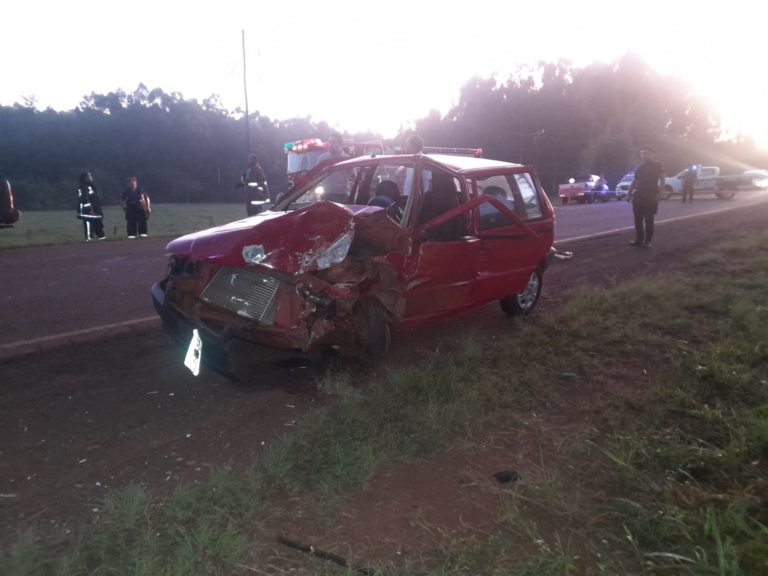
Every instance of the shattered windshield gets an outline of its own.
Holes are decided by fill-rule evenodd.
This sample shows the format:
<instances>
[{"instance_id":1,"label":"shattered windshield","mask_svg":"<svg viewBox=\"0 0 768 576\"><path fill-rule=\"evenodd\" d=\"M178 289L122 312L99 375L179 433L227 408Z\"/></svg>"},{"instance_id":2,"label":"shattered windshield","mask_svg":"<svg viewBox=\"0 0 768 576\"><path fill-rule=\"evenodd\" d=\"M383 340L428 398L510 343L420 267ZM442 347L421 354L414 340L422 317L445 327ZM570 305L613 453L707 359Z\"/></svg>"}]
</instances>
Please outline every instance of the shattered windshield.
<instances>
[{"instance_id":1,"label":"shattered windshield","mask_svg":"<svg viewBox=\"0 0 768 576\"><path fill-rule=\"evenodd\" d=\"M292 194L293 199L280 202L275 209L282 210L296 210L318 202L328 201L342 204L385 207L398 202L404 205L408 197L403 192L407 176L413 174L412 161L402 161L398 162L379 162L363 166L352 167L340 165L333 166L315 181L307 184L298 195Z\"/></svg>"}]
</instances>

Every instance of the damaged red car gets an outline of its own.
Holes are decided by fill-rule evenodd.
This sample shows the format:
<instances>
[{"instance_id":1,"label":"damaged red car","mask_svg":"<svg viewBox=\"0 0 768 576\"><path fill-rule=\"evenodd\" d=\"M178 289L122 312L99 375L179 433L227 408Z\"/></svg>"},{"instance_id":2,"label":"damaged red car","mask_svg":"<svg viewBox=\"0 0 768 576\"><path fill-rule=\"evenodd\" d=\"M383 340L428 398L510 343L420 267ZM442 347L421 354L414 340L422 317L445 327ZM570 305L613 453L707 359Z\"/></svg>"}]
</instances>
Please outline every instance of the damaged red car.
<instances>
[{"instance_id":1,"label":"damaged red car","mask_svg":"<svg viewBox=\"0 0 768 576\"><path fill-rule=\"evenodd\" d=\"M225 371L232 347L245 347L253 354L269 349L309 351L354 346L376 355L388 349L391 333L499 300L502 311L515 316L529 313L538 301L554 235L554 213L532 167L474 157L420 154L357 158L315 169L266 211L252 217L175 239L166 246L171 255L167 276L151 288L155 306L166 328L188 340L193 332L198 340L196 353Z\"/></svg>"}]
</instances>

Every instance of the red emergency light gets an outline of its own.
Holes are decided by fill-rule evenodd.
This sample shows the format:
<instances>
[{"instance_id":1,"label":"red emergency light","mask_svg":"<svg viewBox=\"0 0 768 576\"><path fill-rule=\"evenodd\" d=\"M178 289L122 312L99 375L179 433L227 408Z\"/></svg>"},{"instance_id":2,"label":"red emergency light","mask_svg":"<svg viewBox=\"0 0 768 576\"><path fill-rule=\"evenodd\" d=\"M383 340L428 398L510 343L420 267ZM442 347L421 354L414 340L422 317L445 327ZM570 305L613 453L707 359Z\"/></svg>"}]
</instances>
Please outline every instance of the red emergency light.
<instances>
[{"instance_id":1,"label":"red emergency light","mask_svg":"<svg viewBox=\"0 0 768 576\"><path fill-rule=\"evenodd\" d=\"M284 153L301 153L313 150L321 150L327 147L320 138L310 138L292 142L284 143Z\"/></svg>"}]
</instances>

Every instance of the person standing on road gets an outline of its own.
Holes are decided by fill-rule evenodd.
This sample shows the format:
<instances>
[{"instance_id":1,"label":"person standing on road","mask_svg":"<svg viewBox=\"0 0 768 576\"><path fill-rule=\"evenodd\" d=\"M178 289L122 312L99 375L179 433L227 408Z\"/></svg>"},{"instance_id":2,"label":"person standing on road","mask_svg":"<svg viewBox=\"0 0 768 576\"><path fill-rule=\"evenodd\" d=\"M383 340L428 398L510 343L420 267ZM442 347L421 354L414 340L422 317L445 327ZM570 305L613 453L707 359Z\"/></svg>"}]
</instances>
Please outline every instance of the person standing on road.
<instances>
[{"instance_id":1,"label":"person standing on road","mask_svg":"<svg viewBox=\"0 0 768 576\"><path fill-rule=\"evenodd\" d=\"M249 165L242 175L240 180L235 188L245 188L246 211L248 216L252 216L261 212L264 202L268 201L270 197L267 182L266 174L260 163L256 154L250 154L248 159Z\"/></svg>"},{"instance_id":2,"label":"person standing on road","mask_svg":"<svg viewBox=\"0 0 768 576\"><path fill-rule=\"evenodd\" d=\"M131 176L126 181L126 187L123 191L122 196L122 204L125 214L127 226L127 234L129 239L133 239L139 237L144 238L148 237L148 221L151 211L151 206L149 197L138 184L136 176Z\"/></svg>"},{"instance_id":3,"label":"person standing on road","mask_svg":"<svg viewBox=\"0 0 768 576\"><path fill-rule=\"evenodd\" d=\"M78 196L77 213L77 218L83 221L84 236L86 242L94 239L103 240L106 238L104 231L102 202L96 190L92 174L88 171L83 171L79 177L77 192Z\"/></svg>"},{"instance_id":4,"label":"person standing on road","mask_svg":"<svg viewBox=\"0 0 768 576\"><path fill-rule=\"evenodd\" d=\"M414 184L414 168L399 168L397 172L397 183L401 191L401 195L408 196L411 194ZM424 140L418 133L412 133L406 139L403 151L404 154L423 154ZM431 186L431 170L421 170L422 183L421 181L422 191L428 190Z\"/></svg>"},{"instance_id":5,"label":"person standing on road","mask_svg":"<svg viewBox=\"0 0 768 576\"><path fill-rule=\"evenodd\" d=\"M692 164L685 173L683 180L683 185L682 202L686 204L686 197L692 204L695 185L697 181L697 166Z\"/></svg>"},{"instance_id":6,"label":"person standing on road","mask_svg":"<svg viewBox=\"0 0 768 576\"><path fill-rule=\"evenodd\" d=\"M632 245L650 248L654 233L654 220L657 212L660 192L664 185L664 168L662 164L654 159L654 151L652 147L646 146L640 150L641 163L635 170L634 178L629 188L627 199L632 201L633 205L635 232L635 240L629 243Z\"/></svg>"},{"instance_id":7,"label":"person standing on road","mask_svg":"<svg viewBox=\"0 0 768 576\"><path fill-rule=\"evenodd\" d=\"M335 132L330 135L328 142L328 150L318 157L318 163L330 159L338 159L339 161L350 157L343 149L343 138L341 134L337 132Z\"/></svg>"}]
</instances>

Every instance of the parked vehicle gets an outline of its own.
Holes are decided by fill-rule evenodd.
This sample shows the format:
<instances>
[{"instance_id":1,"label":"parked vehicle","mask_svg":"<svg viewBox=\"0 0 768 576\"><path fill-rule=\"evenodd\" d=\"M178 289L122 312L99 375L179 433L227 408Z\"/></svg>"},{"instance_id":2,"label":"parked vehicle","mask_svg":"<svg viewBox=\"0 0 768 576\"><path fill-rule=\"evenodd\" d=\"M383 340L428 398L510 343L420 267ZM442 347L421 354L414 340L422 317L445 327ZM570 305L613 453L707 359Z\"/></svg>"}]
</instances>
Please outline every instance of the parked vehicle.
<instances>
[{"instance_id":1,"label":"parked vehicle","mask_svg":"<svg viewBox=\"0 0 768 576\"><path fill-rule=\"evenodd\" d=\"M615 191L615 195L617 199L621 200L627 197L629 192L629 188L631 184L634 179L634 172L629 172L624 175L616 186Z\"/></svg>"},{"instance_id":2,"label":"parked vehicle","mask_svg":"<svg viewBox=\"0 0 768 576\"><path fill-rule=\"evenodd\" d=\"M20 219L20 211L14 207L14 202L11 185L9 181L5 179L0 179L0 227L8 227L12 226Z\"/></svg>"},{"instance_id":3,"label":"parked vehicle","mask_svg":"<svg viewBox=\"0 0 768 576\"><path fill-rule=\"evenodd\" d=\"M750 170L734 175L721 175L720 168L716 166L697 166L697 178L694 187L695 194L715 194L718 198L727 199L733 198L739 190L745 190L768 187L768 175L764 171ZM671 177L666 178L662 198L667 199L675 195L682 195L683 184L688 168Z\"/></svg>"},{"instance_id":4,"label":"parked vehicle","mask_svg":"<svg viewBox=\"0 0 768 576\"><path fill-rule=\"evenodd\" d=\"M614 196L604 179L597 175L587 175L569 179L568 183L562 184L558 187L558 195L561 201L564 205L570 202L587 203L592 203L598 201L605 202Z\"/></svg>"},{"instance_id":5,"label":"parked vehicle","mask_svg":"<svg viewBox=\"0 0 768 576\"><path fill-rule=\"evenodd\" d=\"M743 176L751 180L751 187L754 189L768 189L768 170L752 169L754 170L750 170L744 171Z\"/></svg>"},{"instance_id":6,"label":"parked vehicle","mask_svg":"<svg viewBox=\"0 0 768 576\"><path fill-rule=\"evenodd\" d=\"M355 349L378 355L388 348L392 331L417 326L497 300L505 314L528 315L538 301L554 235L554 212L532 167L473 157L421 154L362 157L316 168L269 210L256 216L172 240L165 249L171 253L167 276L152 287L153 302L166 328L192 343L189 355L209 361L221 371L231 371L233 351L246 347L251 357L277 350L306 352L331 348ZM410 195L401 194L409 177L413 183ZM332 202L326 198L345 192L344 200ZM387 191L388 207L378 204Z\"/></svg>"}]
</instances>

